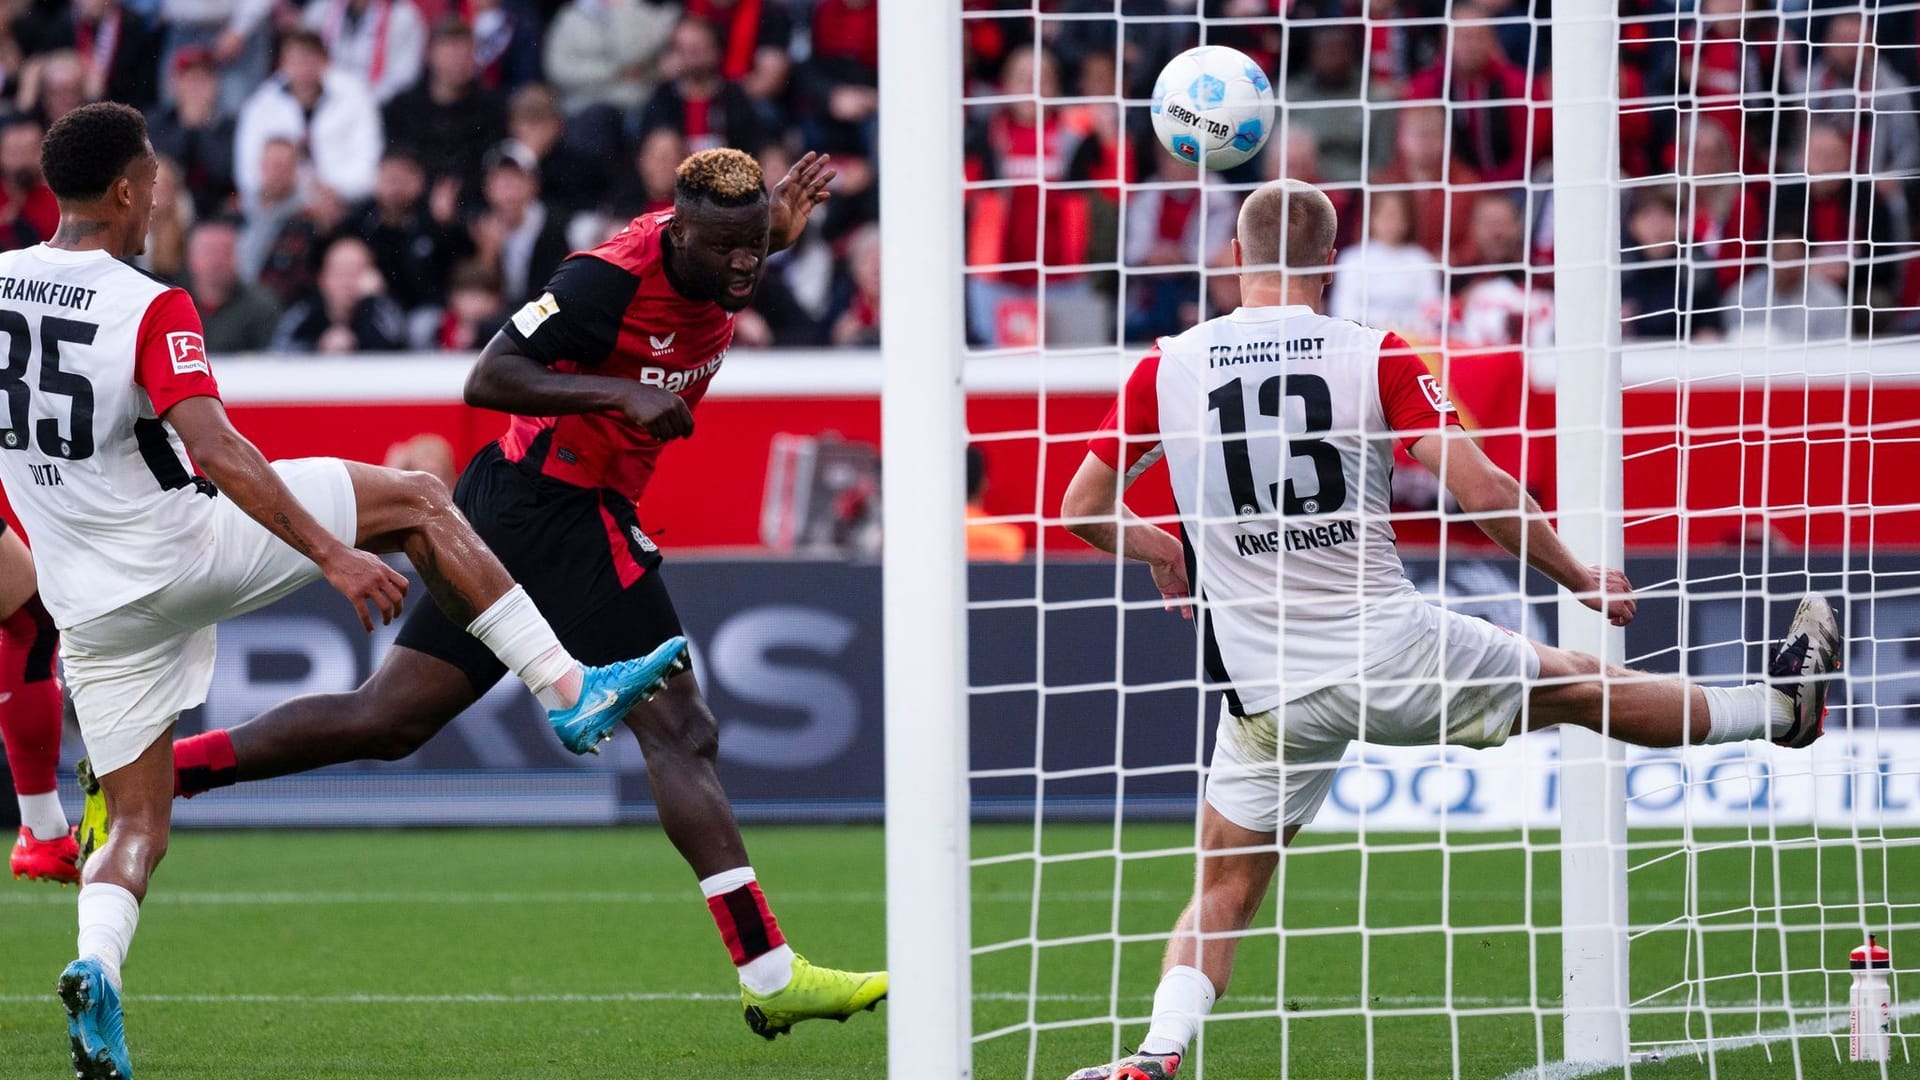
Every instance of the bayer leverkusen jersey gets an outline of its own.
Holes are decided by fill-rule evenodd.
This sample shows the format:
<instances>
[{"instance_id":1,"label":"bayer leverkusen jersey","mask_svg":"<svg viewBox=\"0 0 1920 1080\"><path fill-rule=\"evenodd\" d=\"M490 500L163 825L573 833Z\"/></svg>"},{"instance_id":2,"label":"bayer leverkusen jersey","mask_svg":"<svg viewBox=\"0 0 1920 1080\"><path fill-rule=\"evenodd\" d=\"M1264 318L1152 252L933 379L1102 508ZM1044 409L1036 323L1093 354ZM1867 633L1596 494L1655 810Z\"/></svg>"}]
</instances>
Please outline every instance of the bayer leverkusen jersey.
<instances>
[{"instance_id":1,"label":"bayer leverkusen jersey","mask_svg":"<svg viewBox=\"0 0 1920 1080\"><path fill-rule=\"evenodd\" d=\"M691 409L698 405L732 342L734 316L714 302L689 300L672 287L665 272L665 238L672 213L656 213L636 218L620 233L602 245L569 258L555 272L542 295L519 310L504 329L525 355L564 372L577 372L631 379L679 394ZM662 445L640 427L615 414L580 414L557 417L514 416L500 444L508 459L523 462L556 479L579 487L611 489L637 503L654 470Z\"/></svg>"}]
</instances>

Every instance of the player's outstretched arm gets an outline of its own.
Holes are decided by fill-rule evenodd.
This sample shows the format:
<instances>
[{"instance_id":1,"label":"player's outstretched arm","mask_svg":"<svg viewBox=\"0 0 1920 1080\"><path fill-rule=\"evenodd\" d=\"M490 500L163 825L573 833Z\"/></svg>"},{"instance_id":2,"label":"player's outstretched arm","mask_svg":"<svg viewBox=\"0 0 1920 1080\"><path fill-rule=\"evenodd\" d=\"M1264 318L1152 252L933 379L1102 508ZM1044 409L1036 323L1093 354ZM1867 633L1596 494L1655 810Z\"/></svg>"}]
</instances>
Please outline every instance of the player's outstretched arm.
<instances>
[{"instance_id":1,"label":"player's outstretched arm","mask_svg":"<svg viewBox=\"0 0 1920 1080\"><path fill-rule=\"evenodd\" d=\"M177 432L198 469L233 503L283 541L319 565L330 584L349 599L367 630L372 631L375 611L386 624L400 615L408 581L371 553L360 551L334 537L301 505L256 447L232 426L222 403L211 395L185 398L168 409L163 418Z\"/></svg>"},{"instance_id":2,"label":"player's outstretched arm","mask_svg":"<svg viewBox=\"0 0 1920 1080\"><path fill-rule=\"evenodd\" d=\"M785 176L774 185L770 194L769 254L785 249L797 243L813 210L831 197L827 187L839 173L829 167L831 156L809 152L793 164Z\"/></svg>"},{"instance_id":3,"label":"player's outstretched arm","mask_svg":"<svg viewBox=\"0 0 1920 1080\"><path fill-rule=\"evenodd\" d=\"M464 386L464 400L471 406L527 416L557 416L604 412L619 414L660 441L689 436L693 430L693 414L681 397L660 387L647 386L630 379L559 371L524 353L510 335L500 331L484 347Z\"/></svg>"},{"instance_id":4,"label":"player's outstretched arm","mask_svg":"<svg viewBox=\"0 0 1920 1080\"><path fill-rule=\"evenodd\" d=\"M1121 485L1118 471L1093 454L1088 455L1072 480L1060 506L1064 528L1097 549L1148 563L1169 610L1179 609L1185 618L1192 619L1192 608L1184 602L1190 594L1183 547L1171 534L1133 515L1120 498Z\"/></svg>"},{"instance_id":5,"label":"player's outstretched arm","mask_svg":"<svg viewBox=\"0 0 1920 1080\"><path fill-rule=\"evenodd\" d=\"M1604 612L1615 626L1625 626L1633 617L1637 603L1631 596L1631 584L1620 570L1585 565L1568 549L1534 499L1511 475L1487 458L1479 446L1459 425L1448 425L1443 431L1418 438L1408 449L1413 457L1433 472L1480 529L1504 549L1527 560L1528 564L1577 595L1586 606Z\"/></svg>"}]
</instances>

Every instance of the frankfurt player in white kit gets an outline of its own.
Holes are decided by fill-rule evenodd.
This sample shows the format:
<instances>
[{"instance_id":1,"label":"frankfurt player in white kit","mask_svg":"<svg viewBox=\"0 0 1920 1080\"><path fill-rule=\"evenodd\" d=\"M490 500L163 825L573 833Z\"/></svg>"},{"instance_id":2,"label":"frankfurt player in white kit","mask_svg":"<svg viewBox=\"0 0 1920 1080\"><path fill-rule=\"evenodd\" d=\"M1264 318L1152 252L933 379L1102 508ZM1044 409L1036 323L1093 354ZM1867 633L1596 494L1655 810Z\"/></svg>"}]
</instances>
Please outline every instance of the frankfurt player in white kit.
<instances>
[{"instance_id":1,"label":"frankfurt player in white kit","mask_svg":"<svg viewBox=\"0 0 1920 1080\"><path fill-rule=\"evenodd\" d=\"M35 547L41 596L64 638L64 675L83 738L113 821L112 837L85 862L79 903L78 957L59 978L76 1074L83 1080L131 1077L120 1006L120 974L151 873L166 851L173 797L172 726L179 712L204 702L213 667L216 625L323 578L353 604L366 630L399 615L408 583L375 553L405 551L441 608L483 642L546 704L556 724L614 722L684 664L685 640L674 638L643 659L596 668L578 664L431 477L323 458L268 463L228 422L204 347L199 316L186 294L119 261L144 249L157 166L139 111L103 102L78 108L51 126L43 143L43 172L61 207L59 228L50 243L0 254L0 332L9 346L0 378L0 479Z\"/></svg>"},{"instance_id":2,"label":"frankfurt player in white kit","mask_svg":"<svg viewBox=\"0 0 1920 1080\"><path fill-rule=\"evenodd\" d=\"M1175 1075L1202 1020L1227 987L1239 938L1265 898L1283 846L1316 814L1348 743L1490 747L1527 730L1574 723L1641 746L1670 746L1769 738L1788 747L1805 747L1821 735L1827 694L1842 657L1840 629L1826 601L1811 595L1801 605L1764 682L1723 689L1601 665L1596 658L1528 641L1481 620L1425 603L1403 573L1389 522L1389 479L1396 442L1434 472L1488 536L1622 627L1635 615L1630 583L1620 571L1579 563L1516 480L1488 460L1462 428L1441 386L1399 337L1320 314L1334 256L1335 212L1322 192L1289 179L1251 193L1239 214L1235 249L1244 306L1168 339L1138 365L1063 500L1062 517L1090 545L1148 563L1164 597L1181 601L1195 585L1208 679L1226 698L1204 801L1197 891L1170 939L1148 1033L1135 1054L1073 1073L1069 1080L1162 1080ZM1120 500L1124 484L1165 456L1185 539L1131 517Z\"/></svg>"}]
</instances>

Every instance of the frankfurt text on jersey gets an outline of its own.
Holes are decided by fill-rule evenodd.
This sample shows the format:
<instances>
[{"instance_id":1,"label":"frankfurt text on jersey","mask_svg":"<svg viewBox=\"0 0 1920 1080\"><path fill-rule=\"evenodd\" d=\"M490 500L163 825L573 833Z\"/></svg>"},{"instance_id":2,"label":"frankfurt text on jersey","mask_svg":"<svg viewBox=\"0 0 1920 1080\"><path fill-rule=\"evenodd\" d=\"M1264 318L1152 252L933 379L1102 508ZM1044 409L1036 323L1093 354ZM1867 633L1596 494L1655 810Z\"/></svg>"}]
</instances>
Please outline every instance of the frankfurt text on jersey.
<instances>
[{"instance_id":1,"label":"frankfurt text on jersey","mask_svg":"<svg viewBox=\"0 0 1920 1080\"><path fill-rule=\"evenodd\" d=\"M1324 337L1310 337L1281 341L1264 341L1248 343L1215 345L1208 349L1208 363L1211 368L1263 363L1277 363L1290 358L1297 359L1318 358L1324 347Z\"/></svg>"},{"instance_id":2,"label":"frankfurt text on jersey","mask_svg":"<svg viewBox=\"0 0 1920 1080\"><path fill-rule=\"evenodd\" d=\"M84 310L89 309L97 290L60 283L34 279L26 279L0 276L0 300L15 301L25 301Z\"/></svg>"}]
</instances>

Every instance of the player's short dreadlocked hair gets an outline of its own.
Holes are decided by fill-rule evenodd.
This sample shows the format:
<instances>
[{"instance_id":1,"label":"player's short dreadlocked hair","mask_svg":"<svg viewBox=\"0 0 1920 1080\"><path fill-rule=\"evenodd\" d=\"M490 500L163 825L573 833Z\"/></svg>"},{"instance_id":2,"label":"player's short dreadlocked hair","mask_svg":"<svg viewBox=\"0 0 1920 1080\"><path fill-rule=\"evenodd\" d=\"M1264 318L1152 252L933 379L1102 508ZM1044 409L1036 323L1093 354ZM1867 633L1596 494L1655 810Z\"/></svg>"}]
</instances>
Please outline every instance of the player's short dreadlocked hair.
<instances>
[{"instance_id":1,"label":"player's short dreadlocked hair","mask_svg":"<svg viewBox=\"0 0 1920 1080\"><path fill-rule=\"evenodd\" d=\"M125 171L130 162L146 153L147 128L142 112L125 104L102 102L80 106L57 120L46 134L42 146L42 171L46 182L58 199L65 201L86 201L100 197Z\"/></svg>"},{"instance_id":2,"label":"player's short dreadlocked hair","mask_svg":"<svg viewBox=\"0 0 1920 1080\"><path fill-rule=\"evenodd\" d=\"M751 205L766 196L761 167L752 156L736 149L718 148L696 153L685 159L676 170L675 201L704 201L718 206L729 207Z\"/></svg>"}]
</instances>

